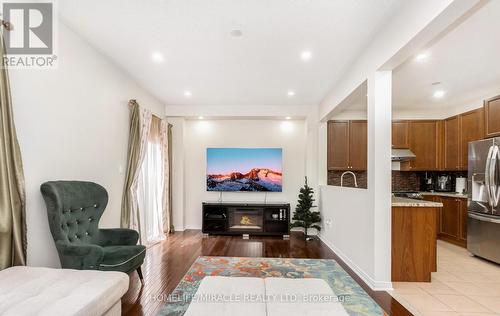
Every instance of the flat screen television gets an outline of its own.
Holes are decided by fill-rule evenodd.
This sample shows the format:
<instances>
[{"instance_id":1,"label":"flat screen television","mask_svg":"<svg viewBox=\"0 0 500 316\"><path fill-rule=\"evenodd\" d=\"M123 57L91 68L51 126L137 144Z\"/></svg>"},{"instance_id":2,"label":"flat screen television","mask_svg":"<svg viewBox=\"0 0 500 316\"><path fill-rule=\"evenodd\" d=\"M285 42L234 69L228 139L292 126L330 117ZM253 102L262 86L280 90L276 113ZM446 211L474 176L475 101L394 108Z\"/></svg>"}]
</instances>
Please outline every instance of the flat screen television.
<instances>
[{"instance_id":1,"label":"flat screen television","mask_svg":"<svg viewBox=\"0 0 500 316\"><path fill-rule=\"evenodd\" d=\"M282 148L207 148L207 168L206 183L207 191L229 191L252 192L282 192Z\"/></svg>"}]
</instances>

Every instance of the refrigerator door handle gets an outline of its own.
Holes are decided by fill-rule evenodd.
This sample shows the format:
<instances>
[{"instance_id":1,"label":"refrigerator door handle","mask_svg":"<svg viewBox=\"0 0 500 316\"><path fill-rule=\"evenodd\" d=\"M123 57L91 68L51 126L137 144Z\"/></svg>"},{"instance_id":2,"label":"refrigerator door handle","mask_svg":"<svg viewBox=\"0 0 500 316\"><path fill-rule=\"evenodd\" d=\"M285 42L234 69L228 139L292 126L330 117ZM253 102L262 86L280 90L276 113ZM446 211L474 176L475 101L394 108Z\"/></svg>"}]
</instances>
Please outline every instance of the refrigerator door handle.
<instances>
[{"instance_id":1,"label":"refrigerator door handle","mask_svg":"<svg viewBox=\"0 0 500 316\"><path fill-rule=\"evenodd\" d=\"M500 219L497 219L489 217L473 214L469 212L468 215L468 217L481 221L485 222L489 222L493 223L500 224Z\"/></svg>"},{"instance_id":2,"label":"refrigerator door handle","mask_svg":"<svg viewBox=\"0 0 500 316\"><path fill-rule=\"evenodd\" d=\"M493 206L491 192L491 176L490 172L491 166L491 159L493 152L493 150L494 146L490 146L487 157L486 161L485 170L485 185L488 199L488 203L492 208Z\"/></svg>"},{"instance_id":3,"label":"refrigerator door handle","mask_svg":"<svg viewBox=\"0 0 500 316\"><path fill-rule=\"evenodd\" d=\"M494 147L491 158L490 177L491 192L492 200L492 207L496 208L498 206L500 197L496 181L496 167L498 163L499 149L498 145L494 145Z\"/></svg>"}]
</instances>

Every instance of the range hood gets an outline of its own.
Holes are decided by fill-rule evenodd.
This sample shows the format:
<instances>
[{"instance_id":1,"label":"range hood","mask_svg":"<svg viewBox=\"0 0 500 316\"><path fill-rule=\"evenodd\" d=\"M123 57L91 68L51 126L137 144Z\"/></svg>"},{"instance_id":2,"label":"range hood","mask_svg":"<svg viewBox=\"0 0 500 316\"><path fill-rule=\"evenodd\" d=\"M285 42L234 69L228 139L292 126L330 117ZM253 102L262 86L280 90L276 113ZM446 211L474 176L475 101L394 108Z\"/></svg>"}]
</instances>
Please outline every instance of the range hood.
<instances>
[{"instance_id":1,"label":"range hood","mask_svg":"<svg viewBox=\"0 0 500 316\"><path fill-rule=\"evenodd\" d=\"M416 158L415 154L409 149L392 149L391 158L392 161L405 161L409 160L414 159Z\"/></svg>"}]
</instances>

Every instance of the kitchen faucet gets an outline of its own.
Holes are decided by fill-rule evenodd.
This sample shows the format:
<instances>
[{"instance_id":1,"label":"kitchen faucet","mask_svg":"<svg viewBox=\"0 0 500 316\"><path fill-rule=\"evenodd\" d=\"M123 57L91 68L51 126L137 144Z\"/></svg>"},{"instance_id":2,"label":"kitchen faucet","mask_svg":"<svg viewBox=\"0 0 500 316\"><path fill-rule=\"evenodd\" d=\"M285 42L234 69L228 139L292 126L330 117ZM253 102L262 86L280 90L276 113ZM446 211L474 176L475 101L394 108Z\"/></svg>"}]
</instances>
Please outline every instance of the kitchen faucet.
<instances>
[{"instance_id":1,"label":"kitchen faucet","mask_svg":"<svg viewBox=\"0 0 500 316\"><path fill-rule=\"evenodd\" d=\"M356 188L358 187L357 180L355 173L354 173L351 171L346 171L342 173L340 181L340 186L343 187L343 179L344 175L349 174L351 174L353 176L354 180L354 184Z\"/></svg>"}]
</instances>

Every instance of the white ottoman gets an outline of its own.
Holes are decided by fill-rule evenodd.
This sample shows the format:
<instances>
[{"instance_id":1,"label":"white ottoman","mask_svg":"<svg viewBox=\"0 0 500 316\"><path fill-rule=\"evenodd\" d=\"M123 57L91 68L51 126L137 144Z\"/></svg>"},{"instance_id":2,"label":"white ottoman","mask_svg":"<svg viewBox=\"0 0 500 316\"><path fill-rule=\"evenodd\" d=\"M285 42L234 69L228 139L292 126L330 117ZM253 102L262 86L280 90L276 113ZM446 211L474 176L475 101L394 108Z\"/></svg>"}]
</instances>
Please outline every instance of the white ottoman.
<instances>
[{"instance_id":1,"label":"white ottoman","mask_svg":"<svg viewBox=\"0 0 500 316\"><path fill-rule=\"evenodd\" d=\"M85 270L55 269L36 267L13 267L0 271L0 315L94 315L121 315L121 297L128 291L129 279L127 274L119 272L109 272Z\"/></svg>"},{"instance_id":2,"label":"white ottoman","mask_svg":"<svg viewBox=\"0 0 500 316\"><path fill-rule=\"evenodd\" d=\"M349 316L328 284L322 279L257 278L208 276L203 279L196 293L195 298L189 306L184 316L211 316L215 315L222 316L284 316Z\"/></svg>"}]
</instances>

